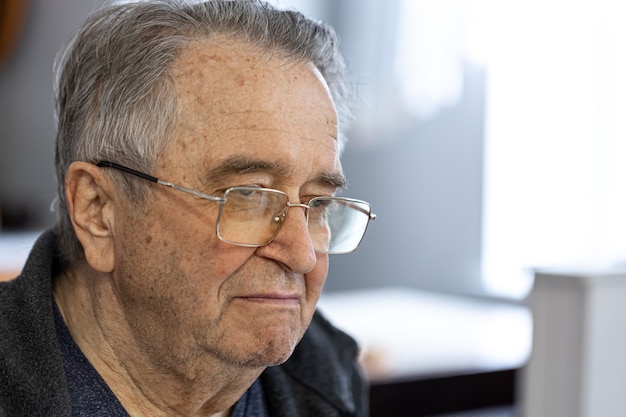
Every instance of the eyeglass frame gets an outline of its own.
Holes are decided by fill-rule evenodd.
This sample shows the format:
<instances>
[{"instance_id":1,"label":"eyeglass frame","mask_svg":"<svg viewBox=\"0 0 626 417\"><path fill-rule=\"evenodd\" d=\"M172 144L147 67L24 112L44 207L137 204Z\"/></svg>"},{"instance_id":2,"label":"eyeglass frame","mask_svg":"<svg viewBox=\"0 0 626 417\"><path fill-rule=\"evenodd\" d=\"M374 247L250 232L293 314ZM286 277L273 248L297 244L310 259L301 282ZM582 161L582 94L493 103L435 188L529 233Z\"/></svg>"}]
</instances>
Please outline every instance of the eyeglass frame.
<instances>
[{"instance_id":1,"label":"eyeglass frame","mask_svg":"<svg viewBox=\"0 0 626 417\"><path fill-rule=\"evenodd\" d=\"M258 244L248 244L231 241L220 236L219 229L222 211L227 199L225 198L211 195L166 181L156 177L110 161L103 160L96 163L95 165L101 168L110 168L127 173L145 180L155 183L183 192L190 194L202 199L214 202L219 203L220 207L215 227L216 231L216 236L223 242L243 247L261 247L270 244L276 237L282 228L282 225L266 243ZM325 197L349 202L367 205L371 211L363 213L368 215L368 219L359 241L352 250L348 251L337 252L320 250L315 249L315 252L329 254L345 254L350 253L356 250L365 235L369 222L376 219L376 214L372 213L370 204L362 200L344 197ZM308 211L310 207L309 203L317 198L312 198L307 204L297 203L291 203L288 195L282 191L270 188L254 187L236 186L234 187L229 187L225 192L232 189L249 189L259 191L269 191L283 194L287 198L286 209L293 207L303 207L307 212L307 224L308 222Z\"/></svg>"}]
</instances>

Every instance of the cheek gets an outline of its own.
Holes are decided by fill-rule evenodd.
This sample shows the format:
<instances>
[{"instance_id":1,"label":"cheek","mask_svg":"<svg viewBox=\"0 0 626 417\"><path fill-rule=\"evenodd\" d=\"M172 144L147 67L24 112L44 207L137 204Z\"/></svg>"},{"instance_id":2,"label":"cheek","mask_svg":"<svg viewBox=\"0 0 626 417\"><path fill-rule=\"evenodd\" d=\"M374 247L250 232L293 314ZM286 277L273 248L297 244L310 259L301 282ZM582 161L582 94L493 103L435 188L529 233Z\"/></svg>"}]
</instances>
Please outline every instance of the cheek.
<instances>
[{"instance_id":1,"label":"cheek","mask_svg":"<svg viewBox=\"0 0 626 417\"><path fill-rule=\"evenodd\" d=\"M168 189L158 189L160 204L155 204L144 220L139 219L126 227L132 228L134 236L126 236L142 244L142 248L156 265L161 265L163 269L175 269L191 276L213 276L217 277L230 274L238 256L245 258L245 254L237 254L232 251L233 247L222 242L217 238L215 229L216 215L214 205L202 206L194 205L185 200L186 195L181 196Z\"/></svg>"},{"instance_id":2,"label":"cheek","mask_svg":"<svg viewBox=\"0 0 626 417\"><path fill-rule=\"evenodd\" d=\"M226 249L221 251L214 248L208 248L206 251L200 252L195 256L187 256L178 266L178 270L185 275L183 279L188 280L188 287L199 295L203 301L211 301L205 305L215 307L224 303L230 295L233 278L241 268L249 259L251 255L249 251L235 250Z\"/></svg>"},{"instance_id":3,"label":"cheek","mask_svg":"<svg viewBox=\"0 0 626 417\"><path fill-rule=\"evenodd\" d=\"M315 268L309 273L305 275L306 290L307 296L307 301L313 309L314 309L320 296L327 277L329 265L328 254L317 254L317 262Z\"/></svg>"},{"instance_id":4,"label":"cheek","mask_svg":"<svg viewBox=\"0 0 626 417\"><path fill-rule=\"evenodd\" d=\"M182 292L194 294L194 289L207 297L211 286L207 284L207 277L218 276L220 272L226 270L223 262L215 262L219 257L208 255L215 252L215 243L207 234L207 230L192 227L190 222L185 221L184 216L177 216L171 209L169 214L154 210L142 218L129 219L121 228L116 248L118 264L117 271L127 287L135 287L135 291L143 292L146 297L150 296L155 299Z\"/></svg>"}]
</instances>

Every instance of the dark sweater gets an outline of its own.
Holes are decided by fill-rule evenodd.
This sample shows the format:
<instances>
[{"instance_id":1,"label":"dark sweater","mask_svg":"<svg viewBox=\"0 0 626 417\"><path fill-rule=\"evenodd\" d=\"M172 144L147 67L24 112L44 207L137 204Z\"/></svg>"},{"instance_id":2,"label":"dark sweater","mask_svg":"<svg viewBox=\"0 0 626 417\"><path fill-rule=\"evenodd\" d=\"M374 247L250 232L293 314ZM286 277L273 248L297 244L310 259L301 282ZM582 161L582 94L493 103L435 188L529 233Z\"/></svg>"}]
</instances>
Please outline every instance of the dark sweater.
<instances>
[{"instance_id":1,"label":"dark sweater","mask_svg":"<svg viewBox=\"0 0 626 417\"><path fill-rule=\"evenodd\" d=\"M55 330L52 302L52 281L59 271L56 247L56 236L51 230L42 235L36 243L20 276L12 281L0 283L0 417L58 417L70 415L70 402ZM310 326L289 360L282 365L268 368L260 377L271 417L362 417L367 415L366 387L355 364L356 346L351 338L335 328L317 312Z\"/></svg>"}]
</instances>

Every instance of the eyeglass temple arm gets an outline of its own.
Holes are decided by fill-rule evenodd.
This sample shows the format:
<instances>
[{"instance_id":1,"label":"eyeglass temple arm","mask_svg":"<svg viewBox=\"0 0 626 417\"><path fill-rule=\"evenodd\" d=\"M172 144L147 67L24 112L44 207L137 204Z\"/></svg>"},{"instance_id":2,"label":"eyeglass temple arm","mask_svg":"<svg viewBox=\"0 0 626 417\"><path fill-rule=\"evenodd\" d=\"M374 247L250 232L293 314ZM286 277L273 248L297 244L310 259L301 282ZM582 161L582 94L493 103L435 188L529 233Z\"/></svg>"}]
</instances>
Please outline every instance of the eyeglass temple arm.
<instances>
[{"instance_id":1,"label":"eyeglass temple arm","mask_svg":"<svg viewBox=\"0 0 626 417\"><path fill-rule=\"evenodd\" d=\"M217 197L171 183L158 178L113 162L107 161L101 161L96 164L99 167L113 168L155 183L184 192L194 195L200 198L220 203L226 202L224 198Z\"/></svg>"},{"instance_id":2,"label":"eyeglass temple arm","mask_svg":"<svg viewBox=\"0 0 626 417\"><path fill-rule=\"evenodd\" d=\"M159 183L159 179L150 175L146 174L118 164L108 161L101 161L96 164L99 167L104 167L116 169L130 174L144 179L155 183Z\"/></svg>"},{"instance_id":3,"label":"eyeglass temple arm","mask_svg":"<svg viewBox=\"0 0 626 417\"><path fill-rule=\"evenodd\" d=\"M369 210L365 210L358 205L352 205L353 208L363 213L364 214L368 215L370 221L371 220L375 220L377 216L377 215L373 213Z\"/></svg>"}]
</instances>

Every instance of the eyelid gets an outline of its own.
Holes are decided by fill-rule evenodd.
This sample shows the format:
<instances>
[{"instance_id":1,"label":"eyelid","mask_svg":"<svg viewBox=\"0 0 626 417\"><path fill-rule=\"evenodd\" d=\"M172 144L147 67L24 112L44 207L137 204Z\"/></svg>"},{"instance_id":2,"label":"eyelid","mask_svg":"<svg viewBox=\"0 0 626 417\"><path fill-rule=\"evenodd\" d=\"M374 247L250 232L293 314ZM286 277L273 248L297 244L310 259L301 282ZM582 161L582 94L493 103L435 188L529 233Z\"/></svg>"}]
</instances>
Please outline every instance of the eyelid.
<instances>
[{"instance_id":1,"label":"eyelid","mask_svg":"<svg viewBox=\"0 0 626 417\"><path fill-rule=\"evenodd\" d=\"M215 192L218 193L224 193L229 189L240 187L257 188L273 188L271 187L266 187L261 184L260 184L235 183L237 184L232 185L224 186L219 187Z\"/></svg>"},{"instance_id":2,"label":"eyelid","mask_svg":"<svg viewBox=\"0 0 626 417\"><path fill-rule=\"evenodd\" d=\"M301 202L301 204L309 204L312 199L323 197L335 197L335 195L319 194L315 194L317 195L310 195L304 196L300 198Z\"/></svg>"}]
</instances>

